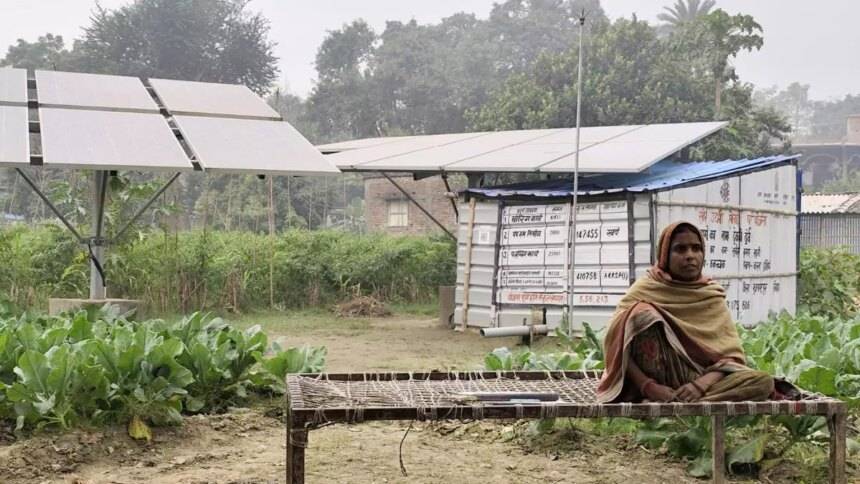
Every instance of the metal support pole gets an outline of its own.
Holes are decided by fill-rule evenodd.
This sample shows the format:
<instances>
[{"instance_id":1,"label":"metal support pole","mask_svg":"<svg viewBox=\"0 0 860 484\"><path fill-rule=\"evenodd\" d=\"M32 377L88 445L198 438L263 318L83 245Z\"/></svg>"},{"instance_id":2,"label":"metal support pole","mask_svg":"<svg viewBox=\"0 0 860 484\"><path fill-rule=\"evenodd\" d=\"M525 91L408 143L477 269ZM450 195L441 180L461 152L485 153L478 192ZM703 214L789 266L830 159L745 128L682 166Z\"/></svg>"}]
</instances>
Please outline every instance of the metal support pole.
<instances>
[{"instance_id":1,"label":"metal support pole","mask_svg":"<svg viewBox=\"0 0 860 484\"><path fill-rule=\"evenodd\" d=\"M419 203L404 189L397 183L385 172L379 172L406 197L414 204L429 218L451 238L456 241L457 239L450 231Z\"/></svg>"},{"instance_id":2,"label":"metal support pole","mask_svg":"<svg viewBox=\"0 0 860 484\"><path fill-rule=\"evenodd\" d=\"M455 214L455 220L459 220L459 213L457 205L457 202L455 198L450 198L453 210ZM451 192L451 188L449 183L447 174L443 173L441 176L445 186L447 192L449 193Z\"/></svg>"},{"instance_id":3,"label":"metal support pole","mask_svg":"<svg viewBox=\"0 0 860 484\"><path fill-rule=\"evenodd\" d=\"M112 242L120 239L125 233L142 215L179 177L181 173L176 173L154 194L150 198L125 224L111 239Z\"/></svg>"},{"instance_id":4,"label":"metal support pole","mask_svg":"<svg viewBox=\"0 0 860 484\"><path fill-rule=\"evenodd\" d=\"M109 173L106 171L94 171L93 188L93 202L92 211L93 215L92 226L92 232L94 236L91 240L89 249L91 254L90 287L90 299L95 300L101 300L106 298L106 283L101 268L103 268L104 252L105 241L103 237L104 221L104 212Z\"/></svg>"},{"instance_id":5,"label":"metal support pole","mask_svg":"<svg viewBox=\"0 0 860 484\"><path fill-rule=\"evenodd\" d=\"M581 103L583 80L583 44L585 17L585 11L583 10L578 20L580 28L579 36L578 74L577 87L576 120L574 164L574 171L572 205L571 207L572 213L571 219L572 223L570 237L570 262L568 290L569 294L569 304L567 325L568 335L571 338L573 334L573 315L575 298L574 291L576 252L576 235L578 200L578 185L580 150L581 112Z\"/></svg>"}]
</instances>

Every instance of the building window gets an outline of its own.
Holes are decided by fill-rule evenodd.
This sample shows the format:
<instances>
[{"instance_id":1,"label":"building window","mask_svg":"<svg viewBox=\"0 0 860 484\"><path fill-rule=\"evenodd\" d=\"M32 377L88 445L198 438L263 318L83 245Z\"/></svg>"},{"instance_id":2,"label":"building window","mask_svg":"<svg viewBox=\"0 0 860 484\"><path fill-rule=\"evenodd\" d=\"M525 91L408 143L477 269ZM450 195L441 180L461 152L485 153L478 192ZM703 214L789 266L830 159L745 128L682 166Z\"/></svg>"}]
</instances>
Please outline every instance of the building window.
<instances>
[{"instance_id":1,"label":"building window","mask_svg":"<svg viewBox=\"0 0 860 484\"><path fill-rule=\"evenodd\" d=\"M408 224L408 200L387 200L388 210L388 227L406 227Z\"/></svg>"}]
</instances>

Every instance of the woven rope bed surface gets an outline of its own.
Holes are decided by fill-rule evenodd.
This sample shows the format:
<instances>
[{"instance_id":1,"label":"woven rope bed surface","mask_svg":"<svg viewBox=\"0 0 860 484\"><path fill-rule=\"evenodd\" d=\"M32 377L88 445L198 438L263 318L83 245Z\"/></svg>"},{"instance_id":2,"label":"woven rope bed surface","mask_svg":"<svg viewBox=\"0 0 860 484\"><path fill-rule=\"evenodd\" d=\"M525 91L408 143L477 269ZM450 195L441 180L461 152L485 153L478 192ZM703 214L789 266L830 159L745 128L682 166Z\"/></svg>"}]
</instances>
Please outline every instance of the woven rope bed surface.
<instances>
[{"instance_id":1,"label":"woven rope bed surface","mask_svg":"<svg viewBox=\"0 0 860 484\"><path fill-rule=\"evenodd\" d=\"M582 417L604 417L608 416L645 417L696 415L798 415L807 414L830 415L847 411L844 402L820 395L805 393L800 401L656 403L632 403L598 404L595 400L595 392L600 376L599 372L568 371L533 372L389 373L288 375L287 386L290 412L311 422L382 420L415 418L422 419L543 418L559 416ZM554 401L476 401L468 396L478 393L510 393L515 395L523 393L552 394L559 398Z\"/></svg>"},{"instance_id":2,"label":"woven rope bed surface","mask_svg":"<svg viewBox=\"0 0 860 484\"><path fill-rule=\"evenodd\" d=\"M456 378L448 380L414 379L403 380L395 379L378 380L369 375L367 381L348 381L327 379L324 374L319 377L299 377L297 381L305 407L318 408L393 407L445 407L463 404L465 395L477 392L508 392L555 393L560 397L557 403L584 404L594 403L599 376L595 375L587 378L575 378L529 380L507 377L487 378L476 373L467 378Z\"/></svg>"}]
</instances>

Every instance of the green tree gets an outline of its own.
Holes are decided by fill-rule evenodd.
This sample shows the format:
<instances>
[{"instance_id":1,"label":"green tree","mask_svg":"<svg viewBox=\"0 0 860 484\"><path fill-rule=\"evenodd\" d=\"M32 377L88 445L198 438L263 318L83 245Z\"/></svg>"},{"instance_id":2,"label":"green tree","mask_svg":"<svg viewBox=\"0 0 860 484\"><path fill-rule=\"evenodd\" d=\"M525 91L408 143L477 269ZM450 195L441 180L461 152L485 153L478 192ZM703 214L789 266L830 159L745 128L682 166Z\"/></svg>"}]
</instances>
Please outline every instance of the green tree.
<instances>
[{"instance_id":1,"label":"green tree","mask_svg":"<svg viewBox=\"0 0 860 484\"><path fill-rule=\"evenodd\" d=\"M309 116L317 126L322 140L409 134L428 134L463 131L469 126L464 113L486 103L492 91L500 87L511 74L527 71L541 54L563 52L575 43L578 33L576 17L584 7L595 27L607 22L597 0L507 0L494 6L487 20L478 19L474 14L457 13L436 24L419 24L415 22L388 22L383 32L377 35L363 21L357 21L329 34L319 51L316 62L320 80L309 98Z\"/></svg>"},{"instance_id":2,"label":"green tree","mask_svg":"<svg viewBox=\"0 0 860 484\"><path fill-rule=\"evenodd\" d=\"M318 50L315 63L319 78L308 103L308 119L315 124L323 140L339 140L361 137L379 136L378 124L380 108L368 79L371 75L370 66L377 36L365 21L357 20L337 30L330 32Z\"/></svg>"},{"instance_id":3,"label":"green tree","mask_svg":"<svg viewBox=\"0 0 860 484\"><path fill-rule=\"evenodd\" d=\"M716 4L716 0L676 0L675 4L671 7L663 7L665 11L657 15L658 19L674 27L696 20L699 16L707 15Z\"/></svg>"},{"instance_id":4,"label":"green tree","mask_svg":"<svg viewBox=\"0 0 860 484\"><path fill-rule=\"evenodd\" d=\"M260 14L251 14L246 9L249 0L137 0L113 11L97 6L90 26L86 27L83 40L75 46L78 70L137 76L159 77L198 81L244 84L258 93L268 91L278 72L272 42L268 40L269 22Z\"/></svg>"},{"instance_id":5,"label":"green tree","mask_svg":"<svg viewBox=\"0 0 860 484\"><path fill-rule=\"evenodd\" d=\"M716 119L720 119L722 106L722 93L727 82L739 79L729 61L741 51L760 50L763 44L762 29L752 16L740 14L732 16L719 8L708 14L700 16L694 21L686 23L674 37L679 42L676 48L696 50L701 53L713 79L715 114Z\"/></svg>"},{"instance_id":6,"label":"green tree","mask_svg":"<svg viewBox=\"0 0 860 484\"><path fill-rule=\"evenodd\" d=\"M656 29L641 21L621 19L604 28L595 28L584 61L583 124L587 126L702 121L714 119L708 51L700 49L680 49L679 44L693 45L695 37L681 40L679 36L690 30L680 29L668 38L659 37ZM574 48L565 53L542 56L529 72L513 75L482 108L470 111L468 116L475 130L491 130L569 127L575 124L578 51ZM724 117L731 121L730 126L687 155L696 158L712 157L717 158L755 156L774 151L772 141L784 142L787 124L776 112L752 106L752 87L734 80L725 89Z\"/></svg>"},{"instance_id":7,"label":"green tree","mask_svg":"<svg viewBox=\"0 0 860 484\"><path fill-rule=\"evenodd\" d=\"M62 70L68 66L71 54L65 47L63 36L48 33L43 36L39 36L36 42L28 42L23 39L18 39L16 44L9 47L5 57L0 60L0 66L8 66L27 69L51 69Z\"/></svg>"}]
</instances>

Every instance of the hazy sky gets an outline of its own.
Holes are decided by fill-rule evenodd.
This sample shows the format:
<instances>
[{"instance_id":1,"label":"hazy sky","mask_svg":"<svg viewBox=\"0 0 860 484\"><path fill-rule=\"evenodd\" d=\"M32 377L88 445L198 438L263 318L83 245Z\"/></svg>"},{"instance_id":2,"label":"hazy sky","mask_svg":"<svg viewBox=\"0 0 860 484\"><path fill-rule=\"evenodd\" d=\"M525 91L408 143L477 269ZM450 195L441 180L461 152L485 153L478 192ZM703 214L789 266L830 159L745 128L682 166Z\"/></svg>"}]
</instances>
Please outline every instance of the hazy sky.
<instances>
[{"instance_id":1,"label":"hazy sky","mask_svg":"<svg viewBox=\"0 0 860 484\"><path fill-rule=\"evenodd\" d=\"M860 93L860 29L856 26L860 13L860 0L717 0L717 5L731 13L743 12L753 15L764 28L765 44L761 51L741 55L735 63L740 77L759 86L786 85L793 81L810 84L812 98L825 99ZM271 39L278 43L275 53L279 56L282 78L294 93L304 96L312 89L315 75L313 63L316 50L328 31L362 17L381 33L387 20L409 20L414 18L420 23L435 22L458 11L473 12L485 19L494 0L251 0L250 8L263 13L271 22ZM30 41L47 32L60 34L69 39L79 37L82 25L86 25L95 0L0 0L0 51L5 56L5 48L20 37ZM640 19L655 21L663 6L675 0L602 0L602 6L611 18L628 17L635 11ZM128 0L100 0L101 5L109 9L124 4Z\"/></svg>"}]
</instances>

